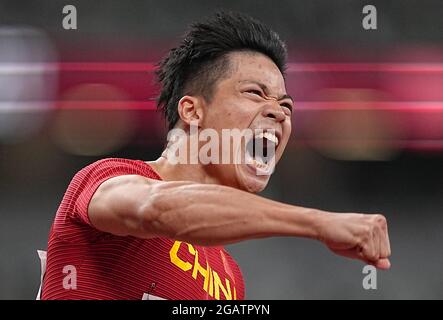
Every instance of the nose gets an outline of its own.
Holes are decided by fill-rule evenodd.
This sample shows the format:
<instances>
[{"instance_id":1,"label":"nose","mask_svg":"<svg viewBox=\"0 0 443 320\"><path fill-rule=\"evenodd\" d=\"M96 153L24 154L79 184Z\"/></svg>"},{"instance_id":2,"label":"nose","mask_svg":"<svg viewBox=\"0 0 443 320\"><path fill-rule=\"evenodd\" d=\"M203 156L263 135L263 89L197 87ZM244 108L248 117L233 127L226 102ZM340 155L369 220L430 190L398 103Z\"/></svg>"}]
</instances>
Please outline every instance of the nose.
<instances>
[{"instance_id":1,"label":"nose","mask_svg":"<svg viewBox=\"0 0 443 320\"><path fill-rule=\"evenodd\" d=\"M285 114L278 103L274 103L266 105L262 112L262 113L264 117L274 119L274 121L279 122L281 122L285 120Z\"/></svg>"}]
</instances>

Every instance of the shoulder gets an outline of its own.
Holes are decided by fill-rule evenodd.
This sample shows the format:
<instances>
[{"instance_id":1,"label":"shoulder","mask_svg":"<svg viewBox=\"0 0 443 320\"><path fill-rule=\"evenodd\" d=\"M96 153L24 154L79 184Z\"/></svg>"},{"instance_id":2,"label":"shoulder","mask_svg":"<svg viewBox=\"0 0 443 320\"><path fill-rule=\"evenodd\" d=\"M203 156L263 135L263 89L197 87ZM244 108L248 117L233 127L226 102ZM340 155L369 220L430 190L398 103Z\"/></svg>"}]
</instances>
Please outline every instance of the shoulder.
<instances>
[{"instance_id":1,"label":"shoulder","mask_svg":"<svg viewBox=\"0 0 443 320\"><path fill-rule=\"evenodd\" d=\"M85 179L83 178L95 177L99 176L106 177L122 175L139 175L147 177L152 179L156 179L160 180L160 176L154 171L154 169L145 162L141 160L137 160L122 158L105 158L94 162L81 169L76 175L75 179L76 178Z\"/></svg>"}]
</instances>

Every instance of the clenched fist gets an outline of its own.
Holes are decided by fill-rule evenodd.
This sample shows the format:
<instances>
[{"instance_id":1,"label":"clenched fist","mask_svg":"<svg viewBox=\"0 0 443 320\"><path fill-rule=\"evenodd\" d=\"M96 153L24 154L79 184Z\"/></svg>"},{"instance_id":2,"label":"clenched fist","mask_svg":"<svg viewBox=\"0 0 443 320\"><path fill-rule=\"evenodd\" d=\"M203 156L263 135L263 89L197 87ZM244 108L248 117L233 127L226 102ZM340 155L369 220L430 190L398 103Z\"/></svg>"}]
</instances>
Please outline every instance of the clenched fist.
<instances>
[{"instance_id":1,"label":"clenched fist","mask_svg":"<svg viewBox=\"0 0 443 320\"><path fill-rule=\"evenodd\" d=\"M378 214L356 214L326 213L319 222L318 235L318 239L324 243L330 250L339 255L355 259L359 259L380 269L390 269L390 264L389 257L391 252L386 218L382 215Z\"/></svg>"}]
</instances>

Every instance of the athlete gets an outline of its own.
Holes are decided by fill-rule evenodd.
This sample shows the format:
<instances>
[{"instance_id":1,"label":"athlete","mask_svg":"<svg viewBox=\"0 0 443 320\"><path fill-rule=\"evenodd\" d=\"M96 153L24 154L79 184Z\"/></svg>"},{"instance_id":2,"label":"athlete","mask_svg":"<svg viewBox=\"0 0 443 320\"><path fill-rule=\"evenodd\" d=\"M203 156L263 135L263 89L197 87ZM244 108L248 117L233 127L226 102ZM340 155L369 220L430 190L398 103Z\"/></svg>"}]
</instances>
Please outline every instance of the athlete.
<instances>
[{"instance_id":1,"label":"athlete","mask_svg":"<svg viewBox=\"0 0 443 320\"><path fill-rule=\"evenodd\" d=\"M171 149L188 151L188 156L194 152L190 142L192 125L196 126L197 134L209 129L221 138L224 130L249 129L262 132L252 138L253 145L259 139L275 148L273 161L277 164L284 151L291 133L291 114L294 107L293 99L286 91L284 74L286 58L285 45L276 33L261 23L245 15L221 12L206 20L192 25L179 46L171 50L159 65L157 75L162 88L157 102L171 128L185 133L167 145L161 157L154 161L107 158L91 164L77 173L69 185L54 220L49 237L46 268L41 289L41 299L245 299L245 287L240 267L222 246L251 239L279 236L305 237L320 241L336 254L360 260L382 269L389 269L390 246L386 218L379 214L336 213L286 204L255 195L266 187L270 174L257 174L269 167L270 163L255 155L255 149L233 149L233 158L244 152L254 159L248 163L223 163L215 161L208 163L186 163L170 161ZM199 141L197 152L203 147Z\"/></svg>"}]
</instances>

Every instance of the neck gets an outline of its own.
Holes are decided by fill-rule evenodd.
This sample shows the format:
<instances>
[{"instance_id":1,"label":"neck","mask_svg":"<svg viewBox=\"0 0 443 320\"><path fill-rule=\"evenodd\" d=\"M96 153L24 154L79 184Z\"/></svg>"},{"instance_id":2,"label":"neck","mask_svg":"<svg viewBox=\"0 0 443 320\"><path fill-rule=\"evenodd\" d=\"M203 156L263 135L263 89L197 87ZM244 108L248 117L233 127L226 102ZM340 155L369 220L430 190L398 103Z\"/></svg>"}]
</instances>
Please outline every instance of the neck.
<instances>
[{"instance_id":1,"label":"neck","mask_svg":"<svg viewBox=\"0 0 443 320\"><path fill-rule=\"evenodd\" d=\"M173 163L167 159L166 153L167 147L158 159L154 161L147 162L160 176L162 180L169 181L192 181L197 183L210 184L224 184L215 174L211 174L211 167L214 165L189 164Z\"/></svg>"}]
</instances>

